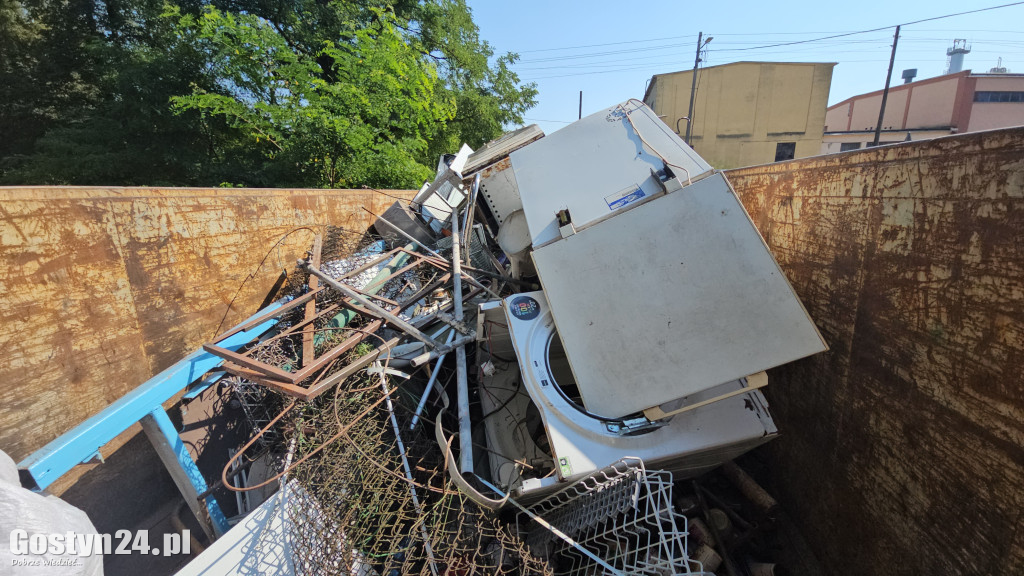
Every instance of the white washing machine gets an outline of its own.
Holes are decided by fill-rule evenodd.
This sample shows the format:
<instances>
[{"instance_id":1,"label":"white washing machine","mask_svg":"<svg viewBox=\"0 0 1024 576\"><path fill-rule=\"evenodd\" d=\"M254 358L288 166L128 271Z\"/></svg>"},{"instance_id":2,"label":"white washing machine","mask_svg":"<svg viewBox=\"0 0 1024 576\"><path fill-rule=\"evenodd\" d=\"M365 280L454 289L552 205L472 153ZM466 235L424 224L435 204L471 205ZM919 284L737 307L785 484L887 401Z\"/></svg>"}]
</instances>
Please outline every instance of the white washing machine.
<instances>
[{"instance_id":1,"label":"white washing machine","mask_svg":"<svg viewBox=\"0 0 1024 576\"><path fill-rule=\"evenodd\" d=\"M516 459L536 458L539 444L553 459L555 473L543 479L513 476L506 471L499 478L519 495L542 492L553 486L594 471L627 456L640 457L649 467L673 471L676 480L699 475L774 438L778 433L763 395L757 390L733 396L674 416L663 422L652 423L642 416L612 417L589 413L584 408L544 293L539 291L514 295L503 301L509 337L517 358L522 387L529 396L542 424L544 437L534 434L523 454L508 454ZM530 404L520 400L506 403L504 417L489 419L488 438L521 436L531 425ZM742 378L685 398L688 404L719 396L744 386ZM643 386L643 374L637 374L637 380L621 382L622 390L628 390ZM505 390L510 390L512 378L507 375L499 381ZM492 337L491 346L500 346Z\"/></svg>"}]
</instances>

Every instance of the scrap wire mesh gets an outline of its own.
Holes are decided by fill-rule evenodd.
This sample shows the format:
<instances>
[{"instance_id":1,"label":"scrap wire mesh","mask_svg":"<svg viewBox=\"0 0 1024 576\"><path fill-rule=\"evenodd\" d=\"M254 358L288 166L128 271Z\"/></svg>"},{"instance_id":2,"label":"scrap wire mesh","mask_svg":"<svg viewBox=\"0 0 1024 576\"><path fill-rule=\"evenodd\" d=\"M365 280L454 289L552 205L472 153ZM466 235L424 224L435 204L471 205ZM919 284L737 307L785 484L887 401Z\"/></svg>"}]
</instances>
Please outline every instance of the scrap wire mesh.
<instances>
[{"instance_id":1,"label":"scrap wire mesh","mask_svg":"<svg viewBox=\"0 0 1024 576\"><path fill-rule=\"evenodd\" d=\"M237 376L232 375L224 378L223 382L229 387L242 410L251 435L255 435L268 426L272 419L279 413L282 406L279 395L273 393L263 386L241 378ZM271 427L258 437L256 447L261 449L280 444L282 440L279 428Z\"/></svg>"},{"instance_id":2,"label":"scrap wire mesh","mask_svg":"<svg viewBox=\"0 0 1024 576\"><path fill-rule=\"evenodd\" d=\"M685 516L675 512L672 502L672 474L666 471L647 471L639 459L626 458L594 473L531 507L530 512L542 517L582 546L622 573L647 575L692 574L691 567L700 572L699 564L689 561L687 546L687 525ZM568 542L558 538L547 528L530 521L527 539L532 552L549 559L556 574L604 574L608 571Z\"/></svg>"},{"instance_id":3,"label":"scrap wire mesh","mask_svg":"<svg viewBox=\"0 0 1024 576\"><path fill-rule=\"evenodd\" d=\"M470 235L469 244L469 254L468 261L472 267L479 269L492 272L496 271L490 257L487 254L488 249L485 235L481 226L478 225L474 227L474 233ZM452 237L448 236L440 239L434 244L434 250L449 260L451 259L453 246L453 241Z\"/></svg>"},{"instance_id":4,"label":"scrap wire mesh","mask_svg":"<svg viewBox=\"0 0 1024 576\"><path fill-rule=\"evenodd\" d=\"M312 323L315 356L318 357L340 344L367 324L366 318L337 306L346 297L331 288L320 292L315 298L315 306L318 316ZM367 295L372 301L378 296L403 303L424 285L436 279L443 273L434 266L422 264L382 283L372 282L378 274L386 276L385 267L391 262L389 258L359 274L338 281L357 289L374 288L376 296ZM292 372L301 367L303 332L297 331L289 335L270 337L255 344L245 353L256 361ZM320 269L333 277L341 276L383 256L379 249L366 251L376 243L370 236L360 236L358 253L347 258L324 261ZM299 307L281 315L277 326L280 331L304 321L305 307ZM236 396L243 406L250 406L260 401L259 394L249 386L235 386ZM344 362L335 361L324 371L317 370L311 378L322 378L345 366ZM269 419L253 416L254 410L245 410L253 426L257 431ZM408 320L418 309L415 305L399 315ZM412 256L403 256L402 266L412 261ZM327 307L335 305L334 312L324 313ZM337 239L330 250L340 250ZM368 341L375 347L379 342L372 337ZM380 304L389 307L384 301L376 300Z\"/></svg>"},{"instance_id":5,"label":"scrap wire mesh","mask_svg":"<svg viewBox=\"0 0 1024 576\"><path fill-rule=\"evenodd\" d=\"M321 447L321 452L291 470L290 477L300 489L301 498L291 500L287 511L294 564L299 574L321 575L479 574L550 574L547 564L531 555L512 527L465 498L448 482L442 467L444 453L435 440L431 421L422 422L414 432L408 428L419 391L390 388L394 407L389 409L380 376L364 376L343 382L337 391L309 404L295 423L296 460ZM400 447L404 448L413 482L408 481Z\"/></svg>"}]
</instances>

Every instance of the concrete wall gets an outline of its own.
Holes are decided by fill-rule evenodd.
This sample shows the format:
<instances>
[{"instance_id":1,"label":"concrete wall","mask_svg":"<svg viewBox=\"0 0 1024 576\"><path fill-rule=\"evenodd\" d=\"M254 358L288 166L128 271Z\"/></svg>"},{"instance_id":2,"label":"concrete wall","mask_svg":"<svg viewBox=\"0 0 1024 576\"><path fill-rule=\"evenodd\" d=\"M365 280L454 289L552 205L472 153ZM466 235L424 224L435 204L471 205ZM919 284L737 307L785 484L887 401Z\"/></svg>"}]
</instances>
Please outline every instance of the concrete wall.
<instances>
[{"instance_id":1,"label":"concrete wall","mask_svg":"<svg viewBox=\"0 0 1024 576\"><path fill-rule=\"evenodd\" d=\"M958 73L921 80L907 84L895 84L890 88L882 130L942 128L957 126L954 107L961 84L970 76L970 70ZM825 132L873 131L878 120L882 91L879 90L850 98L827 108L825 122Z\"/></svg>"},{"instance_id":2,"label":"concrete wall","mask_svg":"<svg viewBox=\"0 0 1024 576\"><path fill-rule=\"evenodd\" d=\"M693 146L709 163L718 168L726 168L771 162L775 157L777 142L795 142L797 158L819 154L833 64L823 63L780 63L740 62L702 69L699 73L691 142ZM670 128L684 135L686 130L686 117L688 113L692 81L692 70L655 76L646 101Z\"/></svg>"},{"instance_id":3,"label":"concrete wall","mask_svg":"<svg viewBox=\"0 0 1024 576\"><path fill-rule=\"evenodd\" d=\"M371 218L361 207L380 213L395 200L377 192L346 190L169 189L133 188L0 188L0 383L0 448L18 460L64 433L212 337L255 312L283 270L293 271L295 262L311 245L313 231L332 224L360 233L368 227ZM81 466L53 488L58 494L94 465ZM138 431L137 426L101 451L108 457ZM408 199L414 192L394 192Z\"/></svg>"},{"instance_id":4,"label":"concrete wall","mask_svg":"<svg viewBox=\"0 0 1024 576\"><path fill-rule=\"evenodd\" d=\"M970 113L968 131L974 131L987 130L1002 127L1024 125L1024 102L974 102ZM980 76L976 78L975 91L1009 91L1024 92L1024 74L1009 78L1001 77L990 77Z\"/></svg>"},{"instance_id":5,"label":"concrete wall","mask_svg":"<svg viewBox=\"0 0 1024 576\"><path fill-rule=\"evenodd\" d=\"M783 437L770 445L775 476L772 487L813 545L828 573L852 576L866 574L909 575L931 574L1016 575L1024 573L1024 129L1006 129L930 140L731 171L728 176L832 349L827 353L774 371L767 392Z\"/></svg>"},{"instance_id":6,"label":"concrete wall","mask_svg":"<svg viewBox=\"0 0 1024 576\"><path fill-rule=\"evenodd\" d=\"M844 133L842 134L825 134L821 149L821 154L829 154L842 152L842 145L846 143L858 144L856 148L868 148L873 138L873 133ZM907 130L909 131L882 132L880 139L880 145L897 144L908 141L907 137L908 133L912 141L925 140L950 135L949 130Z\"/></svg>"},{"instance_id":7,"label":"concrete wall","mask_svg":"<svg viewBox=\"0 0 1024 576\"><path fill-rule=\"evenodd\" d=\"M960 72L892 87L889 92L883 124L882 142L903 141L908 133L915 140L930 138L939 133L950 134L982 131L1024 125L1024 102L991 103L974 101L976 91L1024 91L1024 75L996 75L972 74L970 70ZM825 119L825 131L821 154L836 152L841 142L871 142L881 103L881 90L849 98L828 108Z\"/></svg>"}]
</instances>

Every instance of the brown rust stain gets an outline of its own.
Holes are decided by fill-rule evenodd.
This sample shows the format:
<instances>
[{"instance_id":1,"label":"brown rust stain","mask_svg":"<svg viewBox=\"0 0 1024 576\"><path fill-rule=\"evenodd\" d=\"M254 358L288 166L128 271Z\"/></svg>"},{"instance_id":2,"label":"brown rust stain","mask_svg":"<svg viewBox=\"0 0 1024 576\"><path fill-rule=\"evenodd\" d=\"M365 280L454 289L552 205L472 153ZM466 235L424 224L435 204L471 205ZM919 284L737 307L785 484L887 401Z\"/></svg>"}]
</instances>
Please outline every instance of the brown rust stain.
<instances>
[{"instance_id":1,"label":"brown rust stain","mask_svg":"<svg viewBox=\"0 0 1024 576\"><path fill-rule=\"evenodd\" d=\"M487 178L511 167L511 160L509 156L507 156L496 162L488 166L480 171L482 180Z\"/></svg>"},{"instance_id":2,"label":"brown rust stain","mask_svg":"<svg viewBox=\"0 0 1024 576\"><path fill-rule=\"evenodd\" d=\"M298 227L343 226L360 232L368 227L370 218L360 207L382 212L393 199L365 190L315 190L32 188L0 188L0 263L0 346L4 351L4 362L0 364L0 448L18 460L64 433L215 335L221 322L231 326L253 313L281 272L310 246L311 232L294 232L272 251L271 247L286 233ZM107 455L131 437L127 434L104 449ZM78 470L60 485L65 489L78 474ZM388 193L411 198L413 190Z\"/></svg>"},{"instance_id":3,"label":"brown rust stain","mask_svg":"<svg viewBox=\"0 0 1024 576\"><path fill-rule=\"evenodd\" d=\"M1020 526L1024 495L1024 235L1024 129L1018 128L873 149L838 157L826 156L730 171L729 178L832 348L828 353L776 370L768 393L784 436L771 448L777 465L775 488L799 521L830 573L851 575L882 570L890 574L1024 574L1024 538Z\"/></svg>"}]
</instances>

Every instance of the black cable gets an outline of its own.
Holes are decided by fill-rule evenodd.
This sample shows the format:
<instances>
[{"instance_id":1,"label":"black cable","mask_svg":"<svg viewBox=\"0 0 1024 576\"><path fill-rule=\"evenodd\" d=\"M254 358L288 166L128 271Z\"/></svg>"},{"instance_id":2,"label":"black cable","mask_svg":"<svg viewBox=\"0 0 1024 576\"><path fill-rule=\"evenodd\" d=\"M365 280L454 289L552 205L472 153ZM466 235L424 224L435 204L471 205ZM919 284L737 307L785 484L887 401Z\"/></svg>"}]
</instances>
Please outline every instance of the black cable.
<instances>
[{"instance_id":1,"label":"black cable","mask_svg":"<svg viewBox=\"0 0 1024 576\"><path fill-rule=\"evenodd\" d=\"M502 404L493 410L481 417L474 425L478 425L484 422L487 418L504 409L518 394L521 388L521 377L516 379L516 386L514 390Z\"/></svg>"},{"instance_id":2,"label":"black cable","mask_svg":"<svg viewBox=\"0 0 1024 576\"><path fill-rule=\"evenodd\" d=\"M495 359L506 364L511 364L517 362L516 359L507 359L497 355L490 351L490 343L487 341L486 345L481 345L486 349L484 350L488 355L488 359Z\"/></svg>"},{"instance_id":3,"label":"black cable","mask_svg":"<svg viewBox=\"0 0 1024 576\"><path fill-rule=\"evenodd\" d=\"M897 25L890 25L883 27L811 39L791 42L752 47L716 50L719 52L732 51L743 51L801 44L842 37L891 29L896 27ZM963 15L987 11L1024 4L1024 1L983 8L927 18L904 23L898 25L902 27L914 24Z\"/></svg>"}]
</instances>

